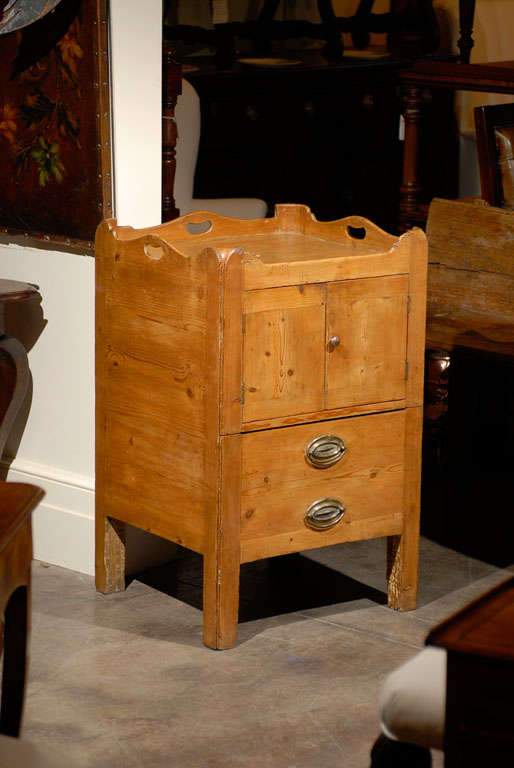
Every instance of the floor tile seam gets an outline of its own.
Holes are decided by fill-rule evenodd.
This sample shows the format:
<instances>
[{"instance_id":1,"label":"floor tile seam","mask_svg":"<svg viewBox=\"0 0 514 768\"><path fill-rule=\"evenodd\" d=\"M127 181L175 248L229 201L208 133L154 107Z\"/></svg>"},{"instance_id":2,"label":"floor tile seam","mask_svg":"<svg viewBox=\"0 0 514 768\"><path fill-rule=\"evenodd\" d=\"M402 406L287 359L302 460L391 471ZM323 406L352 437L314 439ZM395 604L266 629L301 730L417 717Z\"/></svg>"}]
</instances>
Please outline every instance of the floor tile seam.
<instances>
[{"instance_id":1,"label":"floor tile seam","mask_svg":"<svg viewBox=\"0 0 514 768\"><path fill-rule=\"evenodd\" d=\"M325 736L329 738L331 742L337 747L342 756L344 755L344 751L341 745L326 726L325 726L315 718L312 712L307 712L308 717L312 722L314 726L322 731Z\"/></svg>"},{"instance_id":2,"label":"floor tile seam","mask_svg":"<svg viewBox=\"0 0 514 768\"><path fill-rule=\"evenodd\" d=\"M427 619L420 617L416 617L416 619L419 623L424 625L429 630L433 627L436 622L433 622L435 621L431 619Z\"/></svg>"},{"instance_id":3,"label":"floor tile seam","mask_svg":"<svg viewBox=\"0 0 514 768\"><path fill-rule=\"evenodd\" d=\"M444 618L451 615L467 605L471 601L483 594L482 588L476 586L482 581L490 578L492 573L460 588L429 601L423 605L419 606L417 610L421 611L431 606L440 607L444 609L446 606L445 600L449 599L451 604L448 614ZM424 618L425 617L417 615L412 617L425 623L433 624L433 620ZM455 605L453 601L456 593L461 593L462 601ZM503 582L499 581L487 589L493 589ZM499 575L501 571L494 572L494 575ZM471 591L472 595L466 594ZM436 621L441 621L441 618Z\"/></svg>"},{"instance_id":4,"label":"floor tile seam","mask_svg":"<svg viewBox=\"0 0 514 768\"><path fill-rule=\"evenodd\" d=\"M301 614L314 621L342 629L347 629L356 633L366 635L380 640L384 640L394 644L410 648L414 650L420 650L424 645L417 645L400 640L395 639L383 634L361 629L350 624L343 624L325 619L314 617L310 617L305 614Z\"/></svg>"}]
</instances>

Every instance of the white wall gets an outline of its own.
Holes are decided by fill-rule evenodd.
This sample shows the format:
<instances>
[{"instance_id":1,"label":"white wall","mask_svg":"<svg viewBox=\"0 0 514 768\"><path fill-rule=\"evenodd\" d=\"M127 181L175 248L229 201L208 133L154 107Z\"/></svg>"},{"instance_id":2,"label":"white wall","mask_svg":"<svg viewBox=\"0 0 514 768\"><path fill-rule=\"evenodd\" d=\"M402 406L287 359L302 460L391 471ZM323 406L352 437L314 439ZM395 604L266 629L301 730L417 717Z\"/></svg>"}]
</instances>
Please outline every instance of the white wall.
<instances>
[{"instance_id":1,"label":"white wall","mask_svg":"<svg viewBox=\"0 0 514 768\"><path fill-rule=\"evenodd\" d=\"M34 515L34 549L36 558L66 566L80 571L91 572L93 559L94 475L94 263L93 258L3 244L0 248L1 277L36 283L40 288L43 312L47 323L28 356L33 379L33 394L27 423L8 476L9 480L33 483L44 488L46 497Z\"/></svg>"},{"instance_id":2,"label":"white wall","mask_svg":"<svg viewBox=\"0 0 514 768\"><path fill-rule=\"evenodd\" d=\"M37 283L40 287L43 311L47 324L29 354L33 383L33 397L27 422L8 475L9 480L35 483L45 489L47 495L34 515L34 550L36 558L87 573L94 570L94 258L12 245L0 245L0 273L2 277ZM112 68L116 210L119 222L142 227L160 222L161 169L161 0L111 0Z\"/></svg>"},{"instance_id":3,"label":"white wall","mask_svg":"<svg viewBox=\"0 0 514 768\"><path fill-rule=\"evenodd\" d=\"M161 207L161 189L162 101L161 90L162 68L162 0L110 0L111 26L111 54L113 114L114 120L113 139L115 162L115 207L118 223L137 227L150 226L160 223Z\"/></svg>"}]
</instances>

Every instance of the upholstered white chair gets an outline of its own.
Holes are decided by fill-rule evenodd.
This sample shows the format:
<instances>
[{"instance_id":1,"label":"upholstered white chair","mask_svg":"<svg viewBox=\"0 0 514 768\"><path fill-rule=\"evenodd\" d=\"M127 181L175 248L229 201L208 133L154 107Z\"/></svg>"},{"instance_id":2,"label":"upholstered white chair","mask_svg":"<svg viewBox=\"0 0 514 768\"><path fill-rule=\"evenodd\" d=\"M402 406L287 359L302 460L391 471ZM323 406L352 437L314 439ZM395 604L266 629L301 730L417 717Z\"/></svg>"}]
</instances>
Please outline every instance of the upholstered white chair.
<instances>
[{"instance_id":1,"label":"upholstered white chair","mask_svg":"<svg viewBox=\"0 0 514 768\"><path fill-rule=\"evenodd\" d=\"M430 749L443 750L446 700L446 650L435 647L426 647L412 658L389 675L382 689L379 701L380 724L383 736L376 742L372 752L372 768L419 768L431 766Z\"/></svg>"},{"instance_id":2,"label":"upholstered white chair","mask_svg":"<svg viewBox=\"0 0 514 768\"><path fill-rule=\"evenodd\" d=\"M176 206L179 210L181 215L195 211L210 211L226 216L246 219L261 218L265 217L267 212L267 204L264 200L249 198L200 199L193 199L194 178L199 148L201 115L199 97L195 89L185 78L182 83L182 93L178 98L175 113L178 132L178 138L176 148L176 169L174 187L174 197Z\"/></svg>"}]
</instances>

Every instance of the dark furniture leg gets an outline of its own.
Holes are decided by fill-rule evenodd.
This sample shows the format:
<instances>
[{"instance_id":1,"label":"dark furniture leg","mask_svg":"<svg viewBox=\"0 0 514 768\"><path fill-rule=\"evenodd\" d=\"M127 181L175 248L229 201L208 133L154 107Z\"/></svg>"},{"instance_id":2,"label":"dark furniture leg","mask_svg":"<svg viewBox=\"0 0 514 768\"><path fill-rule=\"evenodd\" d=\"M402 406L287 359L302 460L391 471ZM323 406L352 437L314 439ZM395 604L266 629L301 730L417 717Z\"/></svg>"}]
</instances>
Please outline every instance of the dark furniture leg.
<instances>
[{"instance_id":1,"label":"dark furniture leg","mask_svg":"<svg viewBox=\"0 0 514 768\"><path fill-rule=\"evenodd\" d=\"M384 735L380 735L373 746L371 753L371 763L370 768L431 768L432 763L430 750L424 747L391 740Z\"/></svg>"},{"instance_id":2,"label":"dark furniture leg","mask_svg":"<svg viewBox=\"0 0 514 768\"><path fill-rule=\"evenodd\" d=\"M344 46L342 36L338 29L337 18L332 5L332 0L318 0L318 10L324 26L326 43L323 49L323 54L329 62L339 61L343 57Z\"/></svg>"},{"instance_id":3,"label":"dark furniture leg","mask_svg":"<svg viewBox=\"0 0 514 768\"><path fill-rule=\"evenodd\" d=\"M355 15L353 28L351 34L352 41L355 47L359 49L363 49L367 47L370 41L370 34L368 30L369 19L374 1L375 0L360 0L360 2Z\"/></svg>"},{"instance_id":4,"label":"dark furniture leg","mask_svg":"<svg viewBox=\"0 0 514 768\"><path fill-rule=\"evenodd\" d=\"M460 61L465 64L469 64L471 49L475 45L472 37L473 29L475 6L475 0L459 0L460 37L457 44L460 52Z\"/></svg>"},{"instance_id":5,"label":"dark furniture leg","mask_svg":"<svg viewBox=\"0 0 514 768\"><path fill-rule=\"evenodd\" d=\"M421 113L421 87L407 85L404 89L402 97L404 106L405 134L402 183L400 189L399 220L399 231L404 231L408 229L415 223L419 205L419 198L421 190L419 182L419 137Z\"/></svg>"},{"instance_id":6,"label":"dark furniture leg","mask_svg":"<svg viewBox=\"0 0 514 768\"><path fill-rule=\"evenodd\" d=\"M181 92L181 85L182 77L180 65L175 61L173 48L169 47L164 49L162 73L162 210L161 214L162 222L166 222L180 216L175 204L174 195L174 188L176 165L176 155L177 129L175 119L175 109L178 96Z\"/></svg>"},{"instance_id":7,"label":"dark furniture leg","mask_svg":"<svg viewBox=\"0 0 514 768\"><path fill-rule=\"evenodd\" d=\"M254 38L254 49L256 54L270 54L272 50L269 34L269 25L273 20L281 0L265 0L258 18L256 28L256 34Z\"/></svg>"},{"instance_id":8,"label":"dark furniture leg","mask_svg":"<svg viewBox=\"0 0 514 768\"><path fill-rule=\"evenodd\" d=\"M0 733L15 737L19 734L23 708L29 623L32 547L31 524L31 513L43 495L42 489L26 484L6 482L0 482L0 615L3 625L3 668L0 715Z\"/></svg>"},{"instance_id":9,"label":"dark furniture leg","mask_svg":"<svg viewBox=\"0 0 514 768\"><path fill-rule=\"evenodd\" d=\"M1 710L0 717L0 733L18 738L20 729L23 706L26 671L26 663L28 624L28 600L26 587L19 587L11 596L5 612L4 637L4 649Z\"/></svg>"}]
</instances>

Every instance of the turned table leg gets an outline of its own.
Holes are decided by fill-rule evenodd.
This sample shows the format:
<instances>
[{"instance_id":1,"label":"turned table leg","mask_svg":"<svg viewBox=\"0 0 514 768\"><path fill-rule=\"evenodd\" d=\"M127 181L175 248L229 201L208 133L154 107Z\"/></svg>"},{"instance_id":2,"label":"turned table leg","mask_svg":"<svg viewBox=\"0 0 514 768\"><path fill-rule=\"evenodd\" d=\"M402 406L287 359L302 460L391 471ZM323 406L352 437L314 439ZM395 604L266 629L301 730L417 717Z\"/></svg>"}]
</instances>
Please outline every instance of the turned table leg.
<instances>
[{"instance_id":1,"label":"turned table leg","mask_svg":"<svg viewBox=\"0 0 514 768\"><path fill-rule=\"evenodd\" d=\"M164 49L162 75L162 92L163 96L162 115L162 207L161 216L162 222L166 222L179 216L179 212L176 206L174 198L174 187L176 168L176 157L177 129L175 117L175 110L178 96L182 93L182 77L181 68L174 58L174 49L168 47Z\"/></svg>"},{"instance_id":2,"label":"turned table leg","mask_svg":"<svg viewBox=\"0 0 514 768\"><path fill-rule=\"evenodd\" d=\"M403 95L405 130L404 150L402 183L400 188L399 219L399 231L406 231L415 223L419 205L419 200L421 189L419 183L419 134L421 114L421 87L408 85L404 87Z\"/></svg>"},{"instance_id":3,"label":"turned table leg","mask_svg":"<svg viewBox=\"0 0 514 768\"><path fill-rule=\"evenodd\" d=\"M475 0L459 0L459 15L460 37L457 44L460 52L460 59L461 63L469 64L470 59L471 48L475 45L472 37L473 29L475 6Z\"/></svg>"},{"instance_id":4,"label":"turned table leg","mask_svg":"<svg viewBox=\"0 0 514 768\"><path fill-rule=\"evenodd\" d=\"M318 10L324 26L326 44L323 49L323 53L328 62L340 61L343 55L344 49L343 39L338 27L336 15L333 8L332 0L318 0Z\"/></svg>"}]
</instances>

